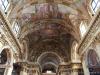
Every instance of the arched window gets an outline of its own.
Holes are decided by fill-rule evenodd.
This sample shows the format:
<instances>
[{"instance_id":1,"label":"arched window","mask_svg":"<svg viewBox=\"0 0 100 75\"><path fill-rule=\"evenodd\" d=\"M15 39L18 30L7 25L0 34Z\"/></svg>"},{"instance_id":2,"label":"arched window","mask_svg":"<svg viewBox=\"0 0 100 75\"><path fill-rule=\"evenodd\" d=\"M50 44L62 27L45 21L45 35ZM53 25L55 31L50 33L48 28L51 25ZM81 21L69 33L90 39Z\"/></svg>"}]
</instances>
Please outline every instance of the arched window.
<instances>
[{"instance_id":1,"label":"arched window","mask_svg":"<svg viewBox=\"0 0 100 75\"><path fill-rule=\"evenodd\" d=\"M9 1L7 0L0 0L0 6L2 9L3 10L6 12L9 5Z\"/></svg>"},{"instance_id":2,"label":"arched window","mask_svg":"<svg viewBox=\"0 0 100 75\"><path fill-rule=\"evenodd\" d=\"M85 34L86 32L86 23L82 21L80 25L80 31L82 38Z\"/></svg>"},{"instance_id":3,"label":"arched window","mask_svg":"<svg viewBox=\"0 0 100 75\"><path fill-rule=\"evenodd\" d=\"M94 14L100 7L100 0L92 0L91 5L91 7Z\"/></svg>"},{"instance_id":4,"label":"arched window","mask_svg":"<svg viewBox=\"0 0 100 75\"><path fill-rule=\"evenodd\" d=\"M99 59L95 51L91 50L90 50L88 54L88 65L91 66L96 66L100 65L99 63Z\"/></svg>"},{"instance_id":5,"label":"arched window","mask_svg":"<svg viewBox=\"0 0 100 75\"><path fill-rule=\"evenodd\" d=\"M20 29L20 24L19 26L18 22L15 22L12 28L12 30L16 37L19 33Z\"/></svg>"},{"instance_id":6,"label":"arched window","mask_svg":"<svg viewBox=\"0 0 100 75\"><path fill-rule=\"evenodd\" d=\"M88 59L88 66L90 73L90 75L100 75L100 62L99 57L98 57L96 52L94 50L90 50L87 57Z\"/></svg>"}]
</instances>

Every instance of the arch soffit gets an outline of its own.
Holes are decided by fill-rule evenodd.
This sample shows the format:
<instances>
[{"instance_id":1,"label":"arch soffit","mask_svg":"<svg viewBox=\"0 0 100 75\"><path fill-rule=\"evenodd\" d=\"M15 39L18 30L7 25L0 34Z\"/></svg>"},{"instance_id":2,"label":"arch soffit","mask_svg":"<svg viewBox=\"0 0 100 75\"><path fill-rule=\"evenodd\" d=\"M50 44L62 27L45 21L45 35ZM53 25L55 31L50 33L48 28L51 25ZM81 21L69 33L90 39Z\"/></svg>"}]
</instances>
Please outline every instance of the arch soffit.
<instances>
[{"instance_id":1,"label":"arch soffit","mask_svg":"<svg viewBox=\"0 0 100 75\"><path fill-rule=\"evenodd\" d=\"M60 63L63 61L59 55L53 52L46 52L42 53L38 58L37 60L38 64L39 62L44 56L48 54L52 54L56 56L57 56L60 61Z\"/></svg>"}]
</instances>

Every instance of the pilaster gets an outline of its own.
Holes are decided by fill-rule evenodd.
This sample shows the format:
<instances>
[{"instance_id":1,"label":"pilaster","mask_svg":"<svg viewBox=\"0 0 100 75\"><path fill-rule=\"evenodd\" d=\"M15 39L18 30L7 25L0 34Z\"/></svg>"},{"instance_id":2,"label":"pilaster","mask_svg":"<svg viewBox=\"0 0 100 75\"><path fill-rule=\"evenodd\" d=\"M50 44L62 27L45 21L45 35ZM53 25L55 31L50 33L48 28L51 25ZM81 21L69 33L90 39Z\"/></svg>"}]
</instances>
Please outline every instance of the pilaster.
<instances>
[{"instance_id":1,"label":"pilaster","mask_svg":"<svg viewBox=\"0 0 100 75\"><path fill-rule=\"evenodd\" d=\"M58 68L57 75L70 75L71 74L71 70L70 63L61 63Z\"/></svg>"},{"instance_id":2,"label":"pilaster","mask_svg":"<svg viewBox=\"0 0 100 75\"><path fill-rule=\"evenodd\" d=\"M33 63L21 62L21 66L22 68L20 72L20 75L40 75L40 71L41 72L38 64L34 63L33 65Z\"/></svg>"},{"instance_id":3,"label":"pilaster","mask_svg":"<svg viewBox=\"0 0 100 75\"><path fill-rule=\"evenodd\" d=\"M71 66L71 75L79 75L80 71L82 68L82 67L81 63L72 63Z\"/></svg>"}]
</instances>

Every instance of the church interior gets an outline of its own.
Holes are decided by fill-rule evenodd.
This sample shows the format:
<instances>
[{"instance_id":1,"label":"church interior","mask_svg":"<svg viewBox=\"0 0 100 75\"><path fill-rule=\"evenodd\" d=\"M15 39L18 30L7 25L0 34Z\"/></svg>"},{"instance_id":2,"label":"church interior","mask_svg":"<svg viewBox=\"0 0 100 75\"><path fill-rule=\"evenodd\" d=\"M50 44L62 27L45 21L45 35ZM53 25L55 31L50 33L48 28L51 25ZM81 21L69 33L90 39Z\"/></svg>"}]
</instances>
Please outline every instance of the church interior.
<instances>
[{"instance_id":1,"label":"church interior","mask_svg":"<svg viewBox=\"0 0 100 75\"><path fill-rule=\"evenodd\" d=\"M0 0L0 75L100 75L100 0Z\"/></svg>"}]
</instances>

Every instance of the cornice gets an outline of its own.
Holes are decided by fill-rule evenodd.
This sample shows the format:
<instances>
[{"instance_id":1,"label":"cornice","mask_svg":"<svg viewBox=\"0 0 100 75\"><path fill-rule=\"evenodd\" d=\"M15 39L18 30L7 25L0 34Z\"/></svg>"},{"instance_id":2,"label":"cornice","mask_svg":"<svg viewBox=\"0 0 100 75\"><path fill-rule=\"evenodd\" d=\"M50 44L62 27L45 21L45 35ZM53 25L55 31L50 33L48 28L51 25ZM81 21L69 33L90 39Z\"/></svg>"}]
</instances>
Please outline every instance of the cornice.
<instances>
[{"instance_id":1,"label":"cornice","mask_svg":"<svg viewBox=\"0 0 100 75\"><path fill-rule=\"evenodd\" d=\"M100 30L100 9L97 14L96 13L96 17L95 15L90 24L90 26L87 33L86 33L85 37L84 37L79 45L78 49L78 53L81 55L85 52L94 40L95 38L98 34Z\"/></svg>"}]
</instances>

